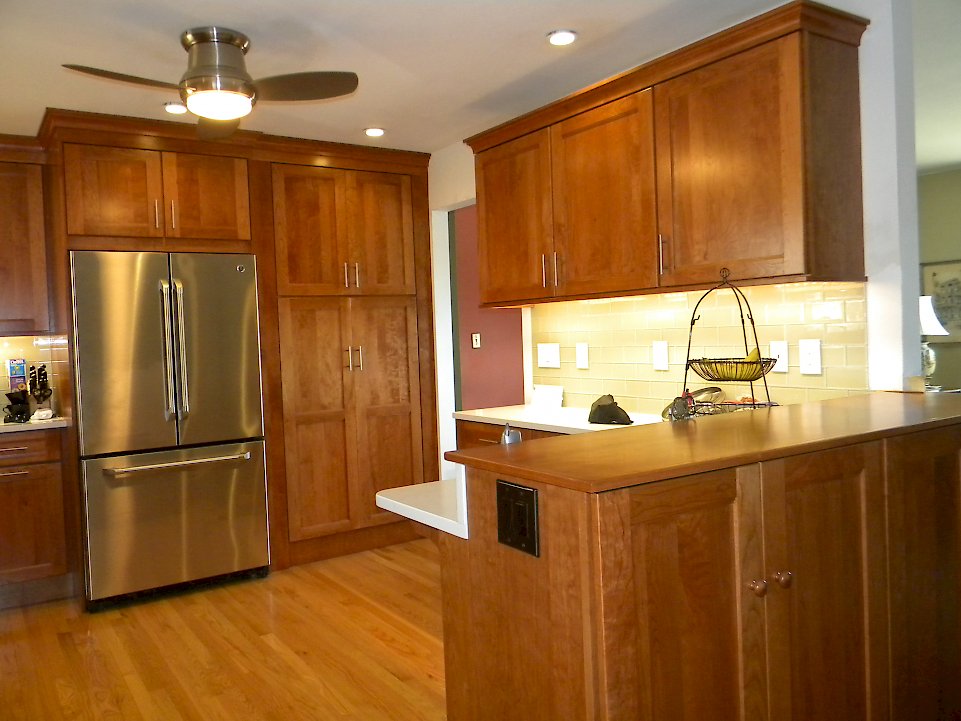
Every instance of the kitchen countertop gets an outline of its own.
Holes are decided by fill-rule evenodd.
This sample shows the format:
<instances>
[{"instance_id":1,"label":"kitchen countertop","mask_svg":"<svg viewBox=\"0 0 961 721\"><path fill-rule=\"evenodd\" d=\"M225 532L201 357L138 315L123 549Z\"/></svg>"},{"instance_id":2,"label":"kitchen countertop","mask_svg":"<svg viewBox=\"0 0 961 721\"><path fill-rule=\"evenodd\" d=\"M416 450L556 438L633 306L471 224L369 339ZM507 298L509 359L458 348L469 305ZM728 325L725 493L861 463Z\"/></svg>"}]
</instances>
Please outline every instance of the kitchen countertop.
<instances>
[{"instance_id":1,"label":"kitchen countertop","mask_svg":"<svg viewBox=\"0 0 961 721\"><path fill-rule=\"evenodd\" d=\"M67 419L62 417L56 417L51 419L38 421L31 421L24 423L0 423L0 433L22 432L53 429L66 427L70 424Z\"/></svg>"},{"instance_id":2,"label":"kitchen countertop","mask_svg":"<svg viewBox=\"0 0 961 721\"><path fill-rule=\"evenodd\" d=\"M454 419L498 425L509 423L513 427L567 434L577 434L594 431L627 428L631 426L615 424L594 424L588 422L589 408L557 407L534 405L517 405L453 412ZM662 422L662 417L652 414L628 413L636 425L658 423Z\"/></svg>"},{"instance_id":3,"label":"kitchen countertop","mask_svg":"<svg viewBox=\"0 0 961 721\"><path fill-rule=\"evenodd\" d=\"M599 492L883 438L910 429L919 430L961 423L961 396L954 394L878 392L824 401L759 409L676 422L632 426L611 434L579 434L507 445L500 445L446 452L445 459L471 467L584 492Z\"/></svg>"}]
</instances>

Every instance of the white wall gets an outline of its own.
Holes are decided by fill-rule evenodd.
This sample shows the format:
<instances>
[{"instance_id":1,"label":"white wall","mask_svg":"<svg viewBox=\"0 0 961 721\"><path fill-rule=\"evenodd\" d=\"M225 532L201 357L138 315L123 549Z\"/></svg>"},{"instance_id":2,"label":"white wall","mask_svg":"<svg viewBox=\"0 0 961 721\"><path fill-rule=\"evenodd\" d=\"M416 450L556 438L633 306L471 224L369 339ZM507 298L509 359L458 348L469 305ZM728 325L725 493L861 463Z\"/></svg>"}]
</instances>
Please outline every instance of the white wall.
<instances>
[{"instance_id":1,"label":"white wall","mask_svg":"<svg viewBox=\"0 0 961 721\"><path fill-rule=\"evenodd\" d=\"M828 0L828 4L869 19L871 23L863 37L860 52L860 67L865 246L865 261L868 278L868 341L869 385L873 390L906 388L908 377L920 375L920 331L916 300L920 293L918 268L917 191L914 145L914 111L911 3L900 0ZM433 155L430 164L430 206L434 217L434 264L438 338L446 333L445 345L438 344L438 379L449 374L450 387L439 387L442 449L453 437L453 422L447 438L442 427L453 410L453 371L451 346L446 212L471 202L475 196L472 154L467 146L459 142ZM439 285L447 288L446 322L442 315L445 311L438 292Z\"/></svg>"},{"instance_id":2,"label":"white wall","mask_svg":"<svg viewBox=\"0 0 961 721\"><path fill-rule=\"evenodd\" d=\"M454 478L454 465L443 460L443 453L456 447L455 423L452 417L455 407L453 356L452 309L451 297L448 212L473 203L475 196L473 154L469 147L461 142L432 154L429 166L429 201L431 230L435 334L440 466L440 478Z\"/></svg>"}]
</instances>

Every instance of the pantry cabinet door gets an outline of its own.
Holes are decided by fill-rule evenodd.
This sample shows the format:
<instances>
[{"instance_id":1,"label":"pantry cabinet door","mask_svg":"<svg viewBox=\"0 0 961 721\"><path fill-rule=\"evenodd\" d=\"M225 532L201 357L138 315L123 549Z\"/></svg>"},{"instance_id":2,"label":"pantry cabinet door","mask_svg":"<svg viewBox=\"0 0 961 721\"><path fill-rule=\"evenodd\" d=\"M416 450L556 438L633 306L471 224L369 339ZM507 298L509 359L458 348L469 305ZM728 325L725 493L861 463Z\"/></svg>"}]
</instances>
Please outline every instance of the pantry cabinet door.
<instances>
[{"instance_id":1,"label":"pantry cabinet door","mask_svg":"<svg viewBox=\"0 0 961 721\"><path fill-rule=\"evenodd\" d=\"M289 539L299 541L349 529L351 515L350 472L353 449L348 419L349 346L345 308L338 298L280 298L279 309L284 428Z\"/></svg>"}]
</instances>

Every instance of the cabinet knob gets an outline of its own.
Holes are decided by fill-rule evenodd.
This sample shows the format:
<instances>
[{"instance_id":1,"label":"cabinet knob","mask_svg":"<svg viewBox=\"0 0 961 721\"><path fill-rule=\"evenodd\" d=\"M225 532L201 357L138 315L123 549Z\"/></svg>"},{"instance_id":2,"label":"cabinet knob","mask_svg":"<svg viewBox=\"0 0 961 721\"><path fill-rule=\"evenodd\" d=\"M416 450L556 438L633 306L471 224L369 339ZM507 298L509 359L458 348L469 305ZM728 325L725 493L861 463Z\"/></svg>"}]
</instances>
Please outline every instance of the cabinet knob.
<instances>
[{"instance_id":1,"label":"cabinet knob","mask_svg":"<svg viewBox=\"0 0 961 721\"><path fill-rule=\"evenodd\" d=\"M768 585L766 580L761 579L757 579L752 581L749 585L750 590L758 597L762 597L766 595Z\"/></svg>"},{"instance_id":2,"label":"cabinet knob","mask_svg":"<svg viewBox=\"0 0 961 721\"><path fill-rule=\"evenodd\" d=\"M772 579L778 583L782 588L787 589L792 585L793 575L791 571L777 571L772 575Z\"/></svg>"}]
</instances>

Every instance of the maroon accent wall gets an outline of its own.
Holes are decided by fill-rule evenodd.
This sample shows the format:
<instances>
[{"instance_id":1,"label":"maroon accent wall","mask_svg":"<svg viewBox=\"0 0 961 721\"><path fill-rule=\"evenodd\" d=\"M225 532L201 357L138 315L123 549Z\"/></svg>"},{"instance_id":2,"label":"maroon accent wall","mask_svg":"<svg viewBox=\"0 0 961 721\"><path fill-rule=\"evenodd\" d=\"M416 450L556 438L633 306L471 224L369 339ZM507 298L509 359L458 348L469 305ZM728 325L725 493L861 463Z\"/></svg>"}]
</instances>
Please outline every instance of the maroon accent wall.
<instances>
[{"instance_id":1,"label":"maroon accent wall","mask_svg":"<svg viewBox=\"0 0 961 721\"><path fill-rule=\"evenodd\" d=\"M524 400L523 381L523 342L520 309L485 309L479 307L479 287L477 246L478 224L476 204L458 210L454 211L454 223L457 331L458 335L459 368L455 368L455 378L459 383L461 395L460 410L522 404ZM471 333L481 333L481 349L471 348Z\"/></svg>"}]
</instances>

